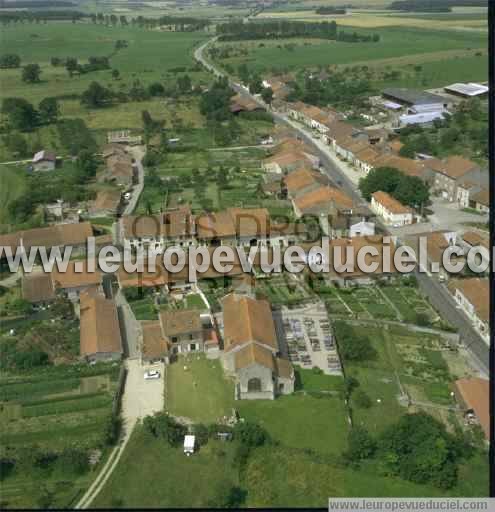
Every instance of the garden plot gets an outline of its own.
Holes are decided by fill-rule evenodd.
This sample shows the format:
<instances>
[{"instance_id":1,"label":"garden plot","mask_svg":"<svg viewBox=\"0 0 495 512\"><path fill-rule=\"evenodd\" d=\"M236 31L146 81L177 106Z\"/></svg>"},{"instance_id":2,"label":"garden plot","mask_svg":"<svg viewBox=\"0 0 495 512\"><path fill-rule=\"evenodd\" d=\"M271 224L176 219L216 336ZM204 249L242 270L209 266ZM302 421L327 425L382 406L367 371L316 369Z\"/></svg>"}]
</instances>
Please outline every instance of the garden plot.
<instances>
[{"instance_id":1,"label":"garden plot","mask_svg":"<svg viewBox=\"0 0 495 512\"><path fill-rule=\"evenodd\" d=\"M267 277L256 280L256 289L257 295L264 296L272 305L295 305L312 297L303 283L290 275L283 274Z\"/></svg>"},{"instance_id":2,"label":"garden plot","mask_svg":"<svg viewBox=\"0 0 495 512\"><path fill-rule=\"evenodd\" d=\"M392 286L386 286L381 288L383 293L393 304L400 314L403 320L410 323L416 323L419 315L424 315L431 323L439 316L429 303L426 298L423 297L421 293L417 288L397 285Z\"/></svg>"}]
</instances>

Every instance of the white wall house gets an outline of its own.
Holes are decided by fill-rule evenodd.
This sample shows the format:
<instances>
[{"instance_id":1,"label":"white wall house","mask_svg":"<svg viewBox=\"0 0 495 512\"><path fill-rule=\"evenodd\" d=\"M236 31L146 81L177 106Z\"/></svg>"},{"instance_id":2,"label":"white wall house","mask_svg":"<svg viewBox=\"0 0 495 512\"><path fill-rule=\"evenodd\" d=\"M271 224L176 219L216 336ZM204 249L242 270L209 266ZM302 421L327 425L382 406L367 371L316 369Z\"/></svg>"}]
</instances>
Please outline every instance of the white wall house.
<instances>
[{"instance_id":1,"label":"white wall house","mask_svg":"<svg viewBox=\"0 0 495 512\"><path fill-rule=\"evenodd\" d=\"M414 221L414 216L413 211L392 197L387 193L381 191L377 191L372 195L371 206L372 211L384 219L385 223L395 226L402 226L412 224Z\"/></svg>"}]
</instances>

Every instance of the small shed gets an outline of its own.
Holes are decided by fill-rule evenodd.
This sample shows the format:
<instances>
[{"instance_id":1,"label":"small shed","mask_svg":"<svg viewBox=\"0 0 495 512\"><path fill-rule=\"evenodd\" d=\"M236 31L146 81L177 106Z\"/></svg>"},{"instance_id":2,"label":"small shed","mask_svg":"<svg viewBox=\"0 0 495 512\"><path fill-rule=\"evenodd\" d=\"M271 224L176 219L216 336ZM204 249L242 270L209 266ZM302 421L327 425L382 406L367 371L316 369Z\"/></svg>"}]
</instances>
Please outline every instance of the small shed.
<instances>
[{"instance_id":1,"label":"small shed","mask_svg":"<svg viewBox=\"0 0 495 512\"><path fill-rule=\"evenodd\" d=\"M32 166L34 171L50 171L55 169L56 165L56 155L48 151L42 150L37 152L34 156L32 160Z\"/></svg>"},{"instance_id":2,"label":"small shed","mask_svg":"<svg viewBox=\"0 0 495 512\"><path fill-rule=\"evenodd\" d=\"M184 453L188 456L189 456L194 453L195 443L195 435L185 435L184 440Z\"/></svg>"}]
</instances>

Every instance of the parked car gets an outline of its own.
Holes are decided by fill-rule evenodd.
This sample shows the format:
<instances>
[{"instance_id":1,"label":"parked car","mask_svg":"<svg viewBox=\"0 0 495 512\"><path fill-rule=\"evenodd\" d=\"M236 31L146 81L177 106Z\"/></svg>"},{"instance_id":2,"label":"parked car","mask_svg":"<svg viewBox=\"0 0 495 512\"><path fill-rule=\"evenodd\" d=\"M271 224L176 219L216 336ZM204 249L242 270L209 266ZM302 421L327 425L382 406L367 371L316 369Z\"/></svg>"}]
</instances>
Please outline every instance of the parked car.
<instances>
[{"instance_id":1,"label":"parked car","mask_svg":"<svg viewBox=\"0 0 495 512\"><path fill-rule=\"evenodd\" d=\"M150 370L145 372L144 377L145 380L155 379L159 379L160 377L160 372L156 370Z\"/></svg>"}]
</instances>

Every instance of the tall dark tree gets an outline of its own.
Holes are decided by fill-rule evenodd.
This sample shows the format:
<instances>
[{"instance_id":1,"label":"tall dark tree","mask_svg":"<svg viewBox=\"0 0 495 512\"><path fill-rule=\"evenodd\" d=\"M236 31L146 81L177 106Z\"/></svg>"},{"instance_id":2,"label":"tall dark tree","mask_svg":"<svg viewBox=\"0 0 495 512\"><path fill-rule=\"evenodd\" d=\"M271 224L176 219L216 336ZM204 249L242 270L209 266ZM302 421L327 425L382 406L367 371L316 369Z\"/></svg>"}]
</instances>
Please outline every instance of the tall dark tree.
<instances>
[{"instance_id":1,"label":"tall dark tree","mask_svg":"<svg viewBox=\"0 0 495 512\"><path fill-rule=\"evenodd\" d=\"M33 105L23 98L5 98L2 103L2 113L7 116L10 126L14 129L22 131L30 131L35 128L38 122L38 114Z\"/></svg>"},{"instance_id":2,"label":"tall dark tree","mask_svg":"<svg viewBox=\"0 0 495 512\"><path fill-rule=\"evenodd\" d=\"M29 64L24 66L22 72L22 81L29 83L36 83L40 81L41 69L38 64Z\"/></svg>"},{"instance_id":3,"label":"tall dark tree","mask_svg":"<svg viewBox=\"0 0 495 512\"><path fill-rule=\"evenodd\" d=\"M48 97L50 98L45 98L39 103L38 110L41 122L48 124L54 123L57 121L59 114L59 107L57 99L53 97Z\"/></svg>"},{"instance_id":4,"label":"tall dark tree","mask_svg":"<svg viewBox=\"0 0 495 512\"><path fill-rule=\"evenodd\" d=\"M87 90L82 93L81 98L81 103L86 106L90 108L100 108L104 106L106 102L110 99L110 93L107 89L97 82L92 82L89 86Z\"/></svg>"}]
</instances>

